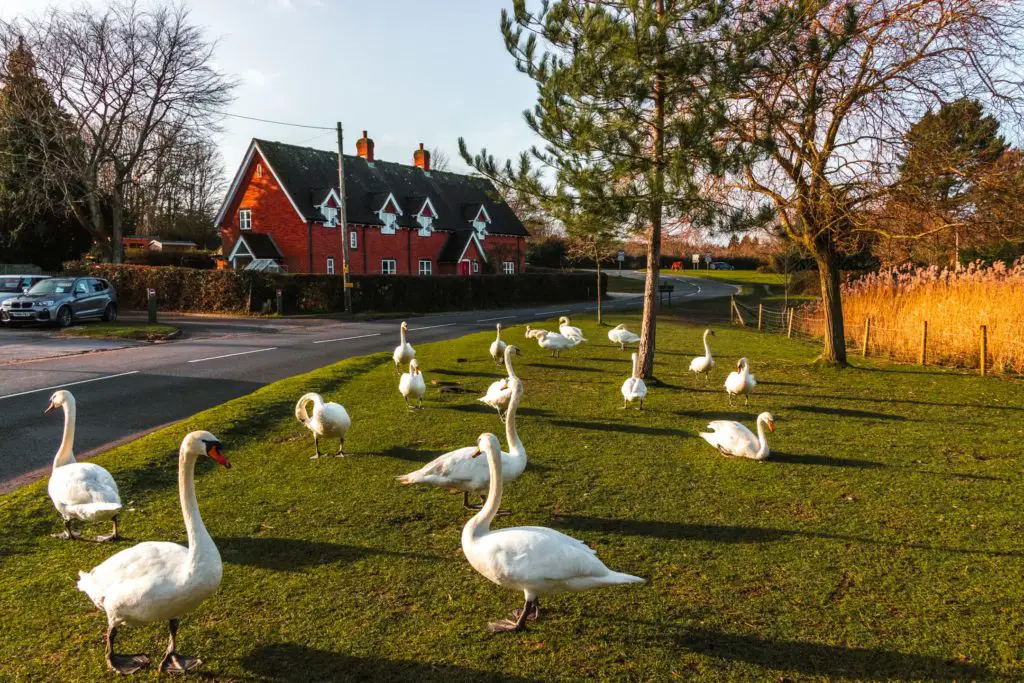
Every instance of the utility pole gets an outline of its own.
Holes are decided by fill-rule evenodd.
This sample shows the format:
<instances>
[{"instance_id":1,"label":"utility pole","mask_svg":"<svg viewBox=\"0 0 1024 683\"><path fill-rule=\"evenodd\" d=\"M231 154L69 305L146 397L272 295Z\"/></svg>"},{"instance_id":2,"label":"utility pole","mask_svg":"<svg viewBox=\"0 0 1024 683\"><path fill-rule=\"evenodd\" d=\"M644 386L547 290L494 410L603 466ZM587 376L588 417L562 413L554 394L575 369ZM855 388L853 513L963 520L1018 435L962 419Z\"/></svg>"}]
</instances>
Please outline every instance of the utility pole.
<instances>
[{"instance_id":1,"label":"utility pole","mask_svg":"<svg viewBox=\"0 0 1024 683\"><path fill-rule=\"evenodd\" d=\"M344 294L344 307L346 313L352 314L352 303L351 290L353 286L350 280L349 236L347 225L346 199L344 175L343 135L342 124L339 120L337 124L339 194L339 212L343 252L343 261L342 270Z\"/></svg>"}]
</instances>

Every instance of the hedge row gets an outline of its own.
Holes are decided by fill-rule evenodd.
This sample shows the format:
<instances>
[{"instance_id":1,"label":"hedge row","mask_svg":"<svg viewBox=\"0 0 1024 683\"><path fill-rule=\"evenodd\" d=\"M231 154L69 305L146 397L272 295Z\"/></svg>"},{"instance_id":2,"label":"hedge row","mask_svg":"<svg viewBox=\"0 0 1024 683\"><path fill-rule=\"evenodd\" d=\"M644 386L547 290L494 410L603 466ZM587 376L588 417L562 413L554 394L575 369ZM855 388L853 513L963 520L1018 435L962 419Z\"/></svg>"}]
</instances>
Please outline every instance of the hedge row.
<instances>
[{"instance_id":1,"label":"hedge row","mask_svg":"<svg viewBox=\"0 0 1024 683\"><path fill-rule=\"evenodd\" d=\"M122 310L145 309L148 288L156 289L158 307L162 310L197 312L259 312L275 306L276 290L281 289L285 313L323 313L343 311L344 293L341 276L271 274L246 271L206 270L172 267L156 267L75 262L64 265L68 274L87 274L108 279L115 287ZM528 273L519 275L441 276L389 276L353 275L353 308L355 312L383 312L394 311L427 312L479 309L585 300L595 297L595 275L588 273ZM607 290L607 278L602 276L602 289Z\"/></svg>"}]
</instances>

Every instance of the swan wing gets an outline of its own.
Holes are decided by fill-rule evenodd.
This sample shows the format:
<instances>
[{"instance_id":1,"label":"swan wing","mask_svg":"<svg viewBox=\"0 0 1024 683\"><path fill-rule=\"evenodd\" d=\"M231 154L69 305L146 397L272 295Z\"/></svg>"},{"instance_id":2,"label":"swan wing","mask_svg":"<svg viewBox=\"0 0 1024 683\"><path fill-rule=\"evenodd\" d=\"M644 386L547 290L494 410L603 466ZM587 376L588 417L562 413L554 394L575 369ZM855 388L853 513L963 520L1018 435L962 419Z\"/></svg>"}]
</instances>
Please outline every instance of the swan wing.
<instances>
[{"instance_id":1,"label":"swan wing","mask_svg":"<svg viewBox=\"0 0 1024 683\"><path fill-rule=\"evenodd\" d=\"M84 505L98 503L121 504L118 487L111 474L104 468L92 463L85 462L65 465L54 470L51 476L48 489L51 496L65 506Z\"/></svg>"},{"instance_id":2,"label":"swan wing","mask_svg":"<svg viewBox=\"0 0 1024 683\"><path fill-rule=\"evenodd\" d=\"M711 433L703 432L699 435L711 445L727 455L746 457L751 453L756 453L758 446L757 437L746 427L738 422L721 420L711 422L707 426Z\"/></svg>"},{"instance_id":3,"label":"swan wing","mask_svg":"<svg viewBox=\"0 0 1024 683\"><path fill-rule=\"evenodd\" d=\"M596 555L595 551L582 542L552 529L543 527L514 527L491 532L476 541L471 554L485 561L487 571L481 571L496 583L518 587L541 586L566 582L584 577L601 577L612 573Z\"/></svg>"},{"instance_id":4,"label":"swan wing","mask_svg":"<svg viewBox=\"0 0 1024 683\"><path fill-rule=\"evenodd\" d=\"M479 451L476 447L464 447L442 454L418 470L399 477L399 481L404 484L423 483L439 486L450 486L456 488L460 486L471 486L475 488L486 484L490 480L486 459L472 456Z\"/></svg>"}]
</instances>

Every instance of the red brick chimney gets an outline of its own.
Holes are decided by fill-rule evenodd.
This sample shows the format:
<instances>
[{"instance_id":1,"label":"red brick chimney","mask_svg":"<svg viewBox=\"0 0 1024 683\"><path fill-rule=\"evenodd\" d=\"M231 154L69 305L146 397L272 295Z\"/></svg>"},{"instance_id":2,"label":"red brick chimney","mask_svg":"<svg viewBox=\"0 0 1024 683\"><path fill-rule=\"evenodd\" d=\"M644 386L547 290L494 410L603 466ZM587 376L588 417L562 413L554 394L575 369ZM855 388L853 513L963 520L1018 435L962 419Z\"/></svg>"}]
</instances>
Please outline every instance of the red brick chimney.
<instances>
[{"instance_id":1,"label":"red brick chimney","mask_svg":"<svg viewBox=\"0 0 1024 683\"><path fill-rule=\"evenodd\" d=\"M368 138L366 130L362 130L362 137L356 141L357 156L363 158L369 162L374 162L374 143L372 139Z\"/></svg>"},{"instance_id":2,"label":"red brick chimney","mask_svg":"<svg viewBox=\"0 0 1024 683\"><path fill-rule=\"evenodd\" d=\"M419 144L419 149L414 151L413 160L415 166L425 171L430 171L431 169L430 152L424 149L424 145L421 141Z\"/></svg>"}]
</instances>

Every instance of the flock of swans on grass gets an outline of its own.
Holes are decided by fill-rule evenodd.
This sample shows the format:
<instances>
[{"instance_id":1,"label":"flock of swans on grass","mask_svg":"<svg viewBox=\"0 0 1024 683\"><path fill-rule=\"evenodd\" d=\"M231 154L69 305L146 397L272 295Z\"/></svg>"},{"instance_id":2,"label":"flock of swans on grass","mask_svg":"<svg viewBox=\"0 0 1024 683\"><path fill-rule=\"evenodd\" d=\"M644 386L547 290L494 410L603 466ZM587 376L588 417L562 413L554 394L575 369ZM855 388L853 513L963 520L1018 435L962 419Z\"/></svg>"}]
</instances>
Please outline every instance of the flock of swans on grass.
<instances>
[{"instance_id":1,"label":"flock of swans on grass","mask_svg":"<svg viewBox=\"0 0 1024 683\"><path fill-rule=\"evenodd\" d=\"M527 467L527 451L516 429L516 415L525 387L512 366L519 347L502 342L500 322L488 352L497 363L503 362L508 376L493 383L480 401L496 409L504 425L508 451L502 451L497 435L484 433L471 445L447 452L415 471L396 478L400 484L431 486L462 494L464 507L477 511L462 529L462 549L470 565L490 582L524 594L524 606L513 611L512 618L488 623L489 632L519 631L539 616L539 598L544 595L639 582L644 579L608 569L586 544L553 529L538 527L489 528L495 517L507 512L500 509L504 485L514 482ZM158 622L168 623L169 643L159 668L163 672L186 673L200 666L202 660L177 653L176 638L180 619L216 592L222 577L222 559L202 520L195 493L194 470L197 458L205 456L230 469L217 436L202 430L186 435L180 445L178 467L179 497L188 543L144 542L115 554L89 572L80 572L78 586L107 617L106 662L110 669L126 675L150 665L145 654L119 654L113 649L118 628ZM63 439L55 457L47 490L65 526L60 538L80 539L71 522L113 522L112 534L95 538L101 542L116 540L122 506L117 485L109 471L92 463L77 463L73 451L77 404L70 391L55 391L46 412L62 407L65 419ZM757 416L757 436L737 421L712 421L700 436L724 455L764 461L770 454L763 429L774 431L774 420L768 412ZM296 402L295 417L313 434L316 458L322 457L320 439L339 439L338 456L344 456L344 440L353 422L342 405L324 401L318 393L306 393ZM413 397L421 408L425 385L412 345L406 341L407 323L400 324L401 342L392 355L397 373L407 363L410 371L401 375L399 389L409 407ZM553 357L588 340L563 316L557 333L527 327L526 337L535 339L541 348L552 350ZM724 383L730 400L741 394L747 399L757 384L744 357ZM641 411L647 391L639 372L637 352L632 354L632 372L621 388L625 403L637 402ZM705 356L694 358L689 370L706 376L714 366L708 340L713 331L704 332ZM608 338L623 350L640 339L621 324L608 332ZM470 503L470 494L481 497L481 504Z\"/></svg>"}]
</instances>

